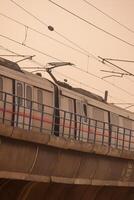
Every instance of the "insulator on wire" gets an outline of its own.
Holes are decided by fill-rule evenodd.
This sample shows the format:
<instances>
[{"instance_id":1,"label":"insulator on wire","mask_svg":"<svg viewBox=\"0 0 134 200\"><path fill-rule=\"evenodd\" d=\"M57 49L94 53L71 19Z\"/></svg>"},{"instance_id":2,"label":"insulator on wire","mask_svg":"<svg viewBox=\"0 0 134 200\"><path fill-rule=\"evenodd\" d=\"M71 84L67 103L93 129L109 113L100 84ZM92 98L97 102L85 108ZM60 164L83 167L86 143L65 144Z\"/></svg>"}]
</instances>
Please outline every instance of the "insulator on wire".
<instances>
[{"instance_id":1,"label":"insulator on wire","mask_svg":"<svg viewBox=\"0 0 134 200\"><path fill-rule=\"evenodd\" d=\"M50 31L54 31L54 26L53 28L50 24L48 27L48 28Z\"/></svg>"}]
</instances>

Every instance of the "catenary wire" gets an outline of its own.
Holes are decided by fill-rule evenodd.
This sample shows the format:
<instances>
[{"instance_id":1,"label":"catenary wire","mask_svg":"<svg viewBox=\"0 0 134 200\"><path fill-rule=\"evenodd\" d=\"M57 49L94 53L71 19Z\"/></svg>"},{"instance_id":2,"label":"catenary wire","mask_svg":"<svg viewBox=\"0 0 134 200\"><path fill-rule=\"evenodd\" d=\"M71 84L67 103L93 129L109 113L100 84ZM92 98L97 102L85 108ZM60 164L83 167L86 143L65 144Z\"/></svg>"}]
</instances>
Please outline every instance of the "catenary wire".
<instances>
[{"instance_id":1,"label":"catenary wire","mask_svg":"<svg viewBox=\"0 0 134 200\"><path fill-rule=\"evenodd\" d=\"M98 60L97 56L96 56L91 53L90 53L86 50L82 48L77 44L75 43L71 40L66 37L62 34L54 30L54 32L58 34L65 39L79 48L88 54L88 57L90 55L91 56L95 59ZM41 20L26 9L25 8L21 6L13 0L9 0L28 14L33 17L42 24L48 27L49 26L45 23L43 23L45 22ZM55 4L57 5L59 5L53 2L53 1L49 0L50 1ZM132 45L130 42L131 46L133 45L134 47L133 43Z\"/></svg>"},{"instance_id":2,"label":"catenary wire","mask_svg":"<svg viewBox=\"0 0 134 200\"><path fill-rule=\"evenodd\" d=\"M88 72L76 66L72 65L71 67L72 67L79 70L79 71L89 74L94 77L107 83L111 85L117 89L117 88L122 91L126 93L131 96L134 96L134 94L131 93L124 89L113 83L111 83L111 82L101 78L101 77L98 76L90 72ZM52 58L58 61L62 62L64 61L60 59L52 56L43 52L39 50L35 49L34 48L27 45L23 45L23 44L19 42L4 35L0 34L0 37L2 37L6 39L16 43L24 47L26 47L41 54Z\"/></svg>"},{"instance_id":3,"label":"catenary wire","mask_svg":"<svg viewBox=\"0 0 134 200\"><path fill-rule=\"evenodd\" d=\"M15 56L20 56L20 57L27 57L28 55L23 55L16 52L15 52L1 45L0 46L3 50L5 50L15 55ZM42 64L43 64L35 60L35 59L32 58L32 59L29 60L30 62L32 62L38 65L41 66L41 69L42 69L42 67L44 67L45 65ZM7 55L8 57L9 55ZM33 67L32 67L33 70ZM2 55L1 55L2 56ZM11 56L11 55L10 55ZM29 57L30 57L30 56ZM24 69L25 69L25 68ZM27 69L27 68L26 69Z\"/></svg>"},{"instance_id":4,"label":"catenary wire","mask_svg":"<svg viewBox=\"0 0 134 200\"><path fill-rule=\"evenodd\" d=\"M5 46L0 45L0 49L1 47L2 49L7 51L18 56L26 57L24 56L26 55L22 55L15 52L4 47Z\"/></svg>"},{"instance_id":5,"label":"catenary wire","mask_svg":"<svg viewBox=\"0 0 134 200\"><path fill-rule=\"evenodd\" d=\"M48 27L49 26L45 23L43 23L45 22L41 20L30 12L23 7L21 6L13 0L9 0L28 14L32 16L33 17L42 24ZM58 33L58 32L54 30L54 32L55 32L65 39L79 48L84 51L88 53L89 55L89 52L82 48L77 44L72 41L60 33ZM90 57L91 56L95 59L97 60L97 57L94 55L90 53Z\"/></svg>"},{"instance_id":6,"label":"catenary wire","mask_svg":"<svg viewBox=\"0 0 134 200\"><path fill-rule=\"evenodd\" d=\"M123 39L118 36L115 35L110 32L109 32L106 30L105 30L102 28L87 20L76 14L60 5L51 0L47 0L50 2L61 9L72 15L82 21L101 31L110 36L126 44L132 47L134 47L134 44L131 43L126 41L126 40Z\"/></svg>"},{"instance_id":7,"label":"catenary wire","mask_svg":"<svg viewBox=\"0 0 134 200\"><path fill-rule=\"evenodd\" d=\"M60 72L55 72L59 74L60 74L60 75L65 77L75 82L88 88L90 87L92 89L104 95L104 91L103 91L91 86L79 81L68 76ZM122 102L122 100L118 98L114 97L110 95L108 96L114 99L118 100Z\"/></svg>"},{"instance_id":8,"label":"catenary wire","mask_svg":"<svg viewBox=\"0 0 134 200\"><path fill-rule=\"evenodd\" d=\"M42 20L38 17L37 17L26 9L17 3L13 0L10 0L10 1L25 12L31 16L43 25L47 27L48 29L48 24L47 24ZM64 35L54 29L53 28L53 32L54 32L58 35L63 38L67 41L80 49L86 53L89 54L89 52L73 41L68 38Z\"/></svg>"},{"instance_id":9,"label":"catenary wire","mask_svg":"<svg viewBox=\"0 0 134 200\"><path fill-rule=\"evenodd\" d=\"M100 59L105 63L105 62L109 64L122 71L129 74L130 76L134 76L134 74L130 72L115 64L110 62L110 61L106 59L99 56Z\"/></svg>"},{"instance_id":10,"label":"catenary wire","mask_svg":"<svg viewBox=\"0 0 134 200\"><path fill-rule=\"evenodd\" d=\"M58 74L59 74L67 78L68 78L73 81L89 88L89 87L92 88L92 89L97 91L103 94L104 94L104 92L94 87L92 87L82 82L76 80L64 74L58 72ZM32 59L32 60L29 61L32 62L33 62L41 66L42 67L29 67L23 68L22 66L22 69L36 69L36 71L39 71L40 70L44 72L45 67L44 64L42 64L39 62ZM10 50L6 48L1 45L0 46L0 47L7 51L12 53L16 55L20 55L20 54ZM114 97L110 95L109 94L110 97L117 100L122 101L121 99ZM122 104L124 104L123 102ZM127 104L126 102L125 104Z\"/></svg>"},{"instance_id":11,"label":"catenary wire","mask_svg":"<svg viewBox=\"0 0 134 200\"><path fill-rule=\"evenodd\" d=\"M3 17L8 19L20 25L25 27L25 28L29 29L34 32L36 32L36 33L46 37L54 41L55 42L56 42L60 44L76 51L86 56L92 55L92 54L85 50L85 54L84 51L80 51L80 50L73 47L67 44L65 44L65 43L58 40L42 32L38 31L38 30L31 27L21 22L17 21L17 20L10 17L2 13L0 13L1 17L2 15ZM26 40L26 36L28 35L25 35L25 39L24 42Z\"/></svg>"},{"instance_id":12,"label":"catenary wire","mask_svg":"<svg viewBox=\"0 0 134 200\"><path fill-rule=\"evenodd\" d=\"M84 86L85 88L85 85L88 89L90 87L92 89L98 92L99 92L104 95L104 91L102 91L94 87L92 87L82 82L78 81L77 80L70 77L60 72L55 72L58 74L62 76L63 78L63 76L67 78L68 78L74 82L76 82L76 83ZM31 72L34 73L40 71L45 72L44 69L40 69L42 68L38 69L40 68L35 68L37 69ZM122 100L118 98L114 97L110 95L108 96L111 98L122 102ZM121 103L124 104L128 104L126 103Z\"/></svg>"},{"instance_id":13,"label":"catenary wire","mask_svg":"<svg viewBox=\"0 0 134 200\"><path fill-rule=\"evenodd\" d=\"M125 62L130 63L134 63L134 60L129 60L123 59L111 58L104 58L104 60L114 61Z\"/></svg>"},{"instance_id":14,"label":"catenary wire","mask_svg":"<svg viewBox=\"0 0 134 200\"><path fill-rule=\"evenodd\" d=\"M115 87L116 88L117 88L122 91L126 93L131 96L134 96L134 94L133 94L122 88L115 84L110 82L110 81L103 79L95 74L91 73L92 72L87 72L87 71L80 68L76 66L70 66L77 69L85 73L89 74L94 77L98 79L102 80L107 83Z\"/></svg>"},{"instance_id":15,"label":"catenary wire","mask_svg":"<svg viewBox=\"0 0 134 200\"><path fill-rule=\"evenodd\" d=\"M67 78L69 78L69 79L74 81L75 82L87 87L89 87L103 94L104 94L104 92L96 88L90 86L81 82L69 77L69 76L66 75L58 72L60 74ZM10 50L6 48L1 45L0 46L1 47L5 50L14 54L18 56L19 55L20 57L20 54ZM41 67L42 68L36 67L31 67L25 68L21 67L24 69L35 69L36 68L36 70L43 70L43 68ZM43 64L39 63L39 62L32 59L32 60L29 61L37 62L35 63L41 66L44 66ZM115 97L110 96L113 98ZM118 100L117 97L116 99Z\"/></svg>"},{"instance_id":16,"label":"catenary wire","mask_svg":"<svg viewBox=\"0 0 134 200\"><path fill-rule=\"evenodd\" d=\"M25 44L22 44L22 43L10 38L7 36L0 34L0 37L2 37L6 39L16 43L24 47L26 47L41 54L56 60L59 61L63 61L60 59L55 57L44 52L34 48Z\"/></svg>"},{"instance_id":17,"label":"catenary wire","mask_svg":"<svg viewBox=\"0 0 134 200\"><path fill-rule=\"evenodd\" d=\"M128 73L129 76L134 76L134 74L130 72L128 70L126 70L123 68L109 61L110 59L107 60L106 58L102 58L102 57L98 56L98 58L100 58L102 63L105 65L106 64L106 66L107 66L111 68L114 67L120 70L125 72ZM134 83L134 80L130 79L129 77L126 77L127 80L129 80L131 82ZM127 61L128 61L128 60ZM107 63L107 64L106 63Z\"/></svg>"},{"instance_id":18,"label":"catenary wire","mask_svg":"<svg viewBox=\"0 0 134 200\"><path fill-rule=\"evenodd\" d=\"M81 0L83 1L87 4L94 8L98 11L104 15L118 24L124 28L132 33L134 33L134 30L131 29L127 26L117 20L105 12L98 8L94 5L88 1L86 0Z\"/></svg>"}]
</instances>

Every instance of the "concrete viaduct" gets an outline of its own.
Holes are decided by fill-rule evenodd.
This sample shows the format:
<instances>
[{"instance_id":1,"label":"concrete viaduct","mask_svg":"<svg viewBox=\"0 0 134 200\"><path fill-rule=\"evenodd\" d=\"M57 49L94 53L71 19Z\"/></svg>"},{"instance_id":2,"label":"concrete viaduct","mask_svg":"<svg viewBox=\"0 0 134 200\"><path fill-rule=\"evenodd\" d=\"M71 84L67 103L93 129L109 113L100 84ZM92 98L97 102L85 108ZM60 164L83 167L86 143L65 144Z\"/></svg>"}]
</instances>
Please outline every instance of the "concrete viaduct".
<instances>
[{"instance_id":1,"label":"concrete viaduct","mask_svg":"<svg viewBox=\"0 0 134 200\"><path fill-rule=\"evenodd\" d=\"M28 131L2 124L0 124L0 200L76 200L134 200L134 152L130 152L126 150L121 150L97 144L92 144L54 136L55 135L44 134L37 132Z\"/></svg>"}]
</instances>

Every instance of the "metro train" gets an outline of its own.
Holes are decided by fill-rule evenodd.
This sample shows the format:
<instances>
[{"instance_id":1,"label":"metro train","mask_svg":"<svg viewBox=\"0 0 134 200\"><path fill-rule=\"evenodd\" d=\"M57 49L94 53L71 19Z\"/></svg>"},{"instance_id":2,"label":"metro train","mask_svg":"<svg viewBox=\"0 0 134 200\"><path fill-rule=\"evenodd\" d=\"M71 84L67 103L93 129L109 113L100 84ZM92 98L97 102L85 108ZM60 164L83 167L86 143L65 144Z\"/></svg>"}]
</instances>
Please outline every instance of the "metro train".
<instances>
[{"instance_id":1,"label":"metro train","mask_svg":"<svg viewBox=\"0 0 134 200\"><path fill-rule=\"evenodd\" d=\"M59 82L55 83L42 77L38 74L34 74L22 70L17 63L1 58L0 59L0 122L3 123L21 128L40 132L49 134L53 132L57 136L61 136L68 137L85 142L85 141L103 143L106 145L110 145L114 147L122 148L122 146L127 149L134 147L132 138L134 134L134 114L131 112L106 102L104 98L83 89L72 87L66 83ZM130 139L132 143L130 148Z\"/></svg>"}]
</instances>

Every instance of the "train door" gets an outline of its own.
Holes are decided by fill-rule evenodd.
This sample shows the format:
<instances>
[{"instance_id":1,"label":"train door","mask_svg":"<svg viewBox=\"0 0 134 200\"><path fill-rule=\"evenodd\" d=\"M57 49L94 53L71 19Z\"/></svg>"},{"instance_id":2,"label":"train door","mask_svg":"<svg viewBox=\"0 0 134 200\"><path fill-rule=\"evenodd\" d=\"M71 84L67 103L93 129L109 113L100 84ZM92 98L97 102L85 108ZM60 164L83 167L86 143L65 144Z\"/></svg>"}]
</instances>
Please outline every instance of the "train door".
<instances>
[{"instance_id":1,"label":"train door","mask_svg":"<svg viewBox=\"0 0 134 200\"><path fill-rule=\"evenodd\" d=\"M74 104L75 100L69 97L61 95L60 98L60 129L59 129L60 131L59 135L64 135L64 137L75 138L75 119L74 108Z\"/></svg>"},{"instance_id":2,"label":"train door","mask_svg":"<svg viewBox=\"0 0 134 200\"><path fill-rule=\"evenodd\" d=\"M44 111L43 100L44 91L42 89L34 87L33 96L34 101L33 104L33 111L32 113L33 117L32 121L33 119L32 126L32 130L39 131L41 128L41 123L42 125L41 119L42 121L42 115Z\"/></svg>"},{"instance_id":3,"label":"train door","mask_svg":"<svg viewBox=\"0 0 134 200\"><path fill-rule=\"evenodd\" d=\"M54 115L53 117L54 113L54 93L46 90L44 90L43 95L43 102L44 106L43 111L43 116L42 121L43 119L42 128L42 132L50 134L53 133L54 125Z\"/></svg>"},{"instance_id":4,"label":"train door","mask_svg":"<svg viewBox=\"0 0 134 200\"><path fill-rule=\"evenodd\" d=\"M9 78L1 76L0 77L0 122L1 122L8 125L12 125L13 121L12 123L13 117L13 80Z\"/></svg>"},{"instance_id":5,"label":"train door","mask_svg":"<svg viewBox=\"0 0 134 200\"><path fill-rule=\"evenodd\" d=\"M51 134L54 125L53 122L54 103L53 98L53 92L47 91L40 88L38 88L34 87L34 91L33 95L34 99L33 106L33 112L32 126L32 130L39 131L45 133Z\"/></svg>"},{"instance_id":6,"label":"train door","mask_svg":"<svg viewBox=\"0 0 134 200\"><path fill-rule=\"evenodd\" d=\"M76 113L77 113L76 117L77 125L76 124L77 130L76 137L78 140L87 141L88 137L88 128L89 120L87 110L87 104L82 102L83 101L77 100L76 101Z\"/></svg>"},{"instance_id":7,"label":"train door","mask_svg":"<svg viewBox=\"0 0 134 200\"><path fill-rule=\"evenodd\" d=\"M24 99L25 97L25 87L24 83L16 80L15 83L15 113L14 122L14 126L22 128L24 128L25 110L25 107L24 109L25 103Z\"/></svg>"},{"instance_id":8,"label":"train door","mask_svg":"<svg viewBox=\"0 0 134 200\"><path fill-rule=\"evenodd\" d=\"M119 123L118 134L117 132L118 136L118 148L123 149L127 149L129 148L130 134L132 134L131 129L132 131L132 120L129 119L121 116L119 116ZM132 137L131 138L132 140Z\"/></svg>"},{"instance_id":9,"label":"train door","mask_svg":"<svg viewBox=\"0 0 134 200\"><path fill-rule=\"evenodd\" d=\"M109 130L109 116L108 111L106 111L100 108L96 107L93 106L92 109L93 109L92 112L92 120L93 118L91 125L92 123L92 129L94 132L94 139L95 143L104 144L108 145L109 143L109 135L110 137Z\"/></svg>"},{"instance_id":10,"label":"train door","mask_svg":"<svg viewBox=\"0 0 134 200\"><path fill-rule=\"evenodd\" d=\"M134 146L133 143L134 142L132 134L133 134L132 128L133 126L133 121L131 119L125 118L124 117L123 122L124 126L122 126L126 128L123 130L123 148L127 150L130 148L132 148ZM130 142L131 140L131 144L130 146Z\"/></svg>"},{"instance_id":11,"label":"train door","mask_svg":"<svg viewBox=\"0 0 134 200\"><path fill-rule=\"evenodd\" d=\"M117 147L118 145L118 140L117 142L118 137L117 132L118 134L119 124L119 115L118 115L114 113L110 112L110 117L111 131L111 146L113 147Z\"/></svg>"}]
</instances>

